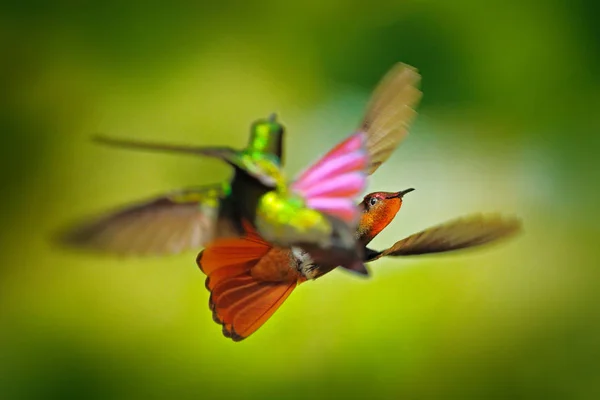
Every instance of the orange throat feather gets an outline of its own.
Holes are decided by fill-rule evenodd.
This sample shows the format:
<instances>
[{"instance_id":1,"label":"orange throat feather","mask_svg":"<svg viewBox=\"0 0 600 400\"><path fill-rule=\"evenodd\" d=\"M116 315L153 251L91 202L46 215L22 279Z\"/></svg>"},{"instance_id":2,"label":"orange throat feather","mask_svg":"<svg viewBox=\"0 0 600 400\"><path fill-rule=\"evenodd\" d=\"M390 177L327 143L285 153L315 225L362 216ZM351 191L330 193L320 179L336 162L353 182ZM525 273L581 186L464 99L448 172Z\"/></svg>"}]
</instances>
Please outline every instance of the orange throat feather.
<instances>
[{"instance_id":1,"label":"orange throat feather","mask_svg":"<svg viewBox=\"0 0 600 400\"><path fill-rule=\"evenodd\" d=\"M384 229L389 225L399 210L402 204L402 200L398 198L383 199L381 204L375 208L366 210L362 213L359 225L357 231L357 239L365 246L379 234Z\"/></svg>"}]
</instances>

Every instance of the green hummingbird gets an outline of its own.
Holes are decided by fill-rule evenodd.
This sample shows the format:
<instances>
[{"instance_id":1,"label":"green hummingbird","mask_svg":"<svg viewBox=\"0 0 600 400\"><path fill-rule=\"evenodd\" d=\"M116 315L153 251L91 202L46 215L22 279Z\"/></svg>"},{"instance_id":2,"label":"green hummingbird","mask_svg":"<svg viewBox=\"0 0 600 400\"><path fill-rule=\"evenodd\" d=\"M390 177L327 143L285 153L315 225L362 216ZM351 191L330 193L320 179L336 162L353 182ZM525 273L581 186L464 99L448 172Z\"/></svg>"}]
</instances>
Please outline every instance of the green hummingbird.
<instances>
[{"instance_id":1,"label":"green hummingbird","mask_svg":"<svg viewBox=\"0 0 600 400\"><path fill-rule=\"evenodd\" d=\"M415 68L398 63L381 81L375 90L356 134L349 137L301 175L299 179L290 183L282 173L284 127L277 120L275 115L252 124L248 145L242 151L227 147L196 147L118 139L99 136L95 138L97 142L113 146L187 154L221 159L234 168L234 175L230 181L206 186L181 189L121 208L73 226L61 235L60 242L71 247L112 253L146 255L162 255L200 248L215 238L238 236L243 233L243 221L249 222L256 227L263 238L279 246L299 246L308 251L315 261L325 265L342 265L362 273L367 272L362 263L361 247L356 245L354 235L357 216L353 198L365 187L360 173L372 174L391 154L408 132L408 126L416 114L414 109L421 96L417 86L421 78ZM350 164L339 165L341 159Z\"/></svg>"},{"instance_id":2,"label":"green hummingbird","mask_svg":"<svg viewBox=\"0 0 600 400\"><path fill-rule=\"evenodd\" d=\"M205 207L200 214L205 215L217 212L218 218L211 218L211 227L216 220L216 236L233 236L242 231L241 220L245 218L253 221L259 199L284 179L281 175L283 148L284 126L277 121L277 117L274 112L268 118L255 121L250 127L250 137L246 147L238 150L228 147L197 147L119 139L102 136L93 137L95 141L102 144L117 147L177 153L216 158L223 160L234 168L233 177L228 181L217 184L183 190L175 193L175 197L169 196L179 207L187 202ZM208 228L201 231L208 236L195 240L207 243L213 230ZM151 252L163 252L154 247L147 250ZM173 210L173 215L178 211Z\"/></svg>"},{"instance_id":3,"label":"green hummingbird","mask_svg":"<svg viewBox=\"0 0 600 400\"><path fill-rule=\"evenodd\" d=\"M340 144L292 182L288 182L281 168L280 159L277 154L281 146L271 139L281 137L283 128L273 116L267 120L254 124L249 147L240 151L224 147L183 148L178 146L103 138L96 139L110 145L158 150L191 153L222 159L233 167L235 172L229 184L220 186L225 190L220 193L215 190L199 203L200 209L204 208L203 215L208 214L207 205L215 211L217 223L212 235L216 237L236 237L243 234L242 222L247 221L272 243L283 246L298 246L327 265L335 263L360 272L365 269L353 235L354 225L358 219L358 211L353 204L353 199L364 189L366 182L367 154L365 148L365 136L361 133L354 134ZM67 236L71 242L84 244L99 236L112 238L110 222L107 227L105 218L74 229ZM193 202L197 202L198 190L171 197L169 203L177 205L189 203L190 195L194 196ZM126 210L130 214L139 210L139 207ZM115 215L107 217L113 221L114 228ZM122 212L116 219L123 220Z\"/></svg>"}]
</instances>

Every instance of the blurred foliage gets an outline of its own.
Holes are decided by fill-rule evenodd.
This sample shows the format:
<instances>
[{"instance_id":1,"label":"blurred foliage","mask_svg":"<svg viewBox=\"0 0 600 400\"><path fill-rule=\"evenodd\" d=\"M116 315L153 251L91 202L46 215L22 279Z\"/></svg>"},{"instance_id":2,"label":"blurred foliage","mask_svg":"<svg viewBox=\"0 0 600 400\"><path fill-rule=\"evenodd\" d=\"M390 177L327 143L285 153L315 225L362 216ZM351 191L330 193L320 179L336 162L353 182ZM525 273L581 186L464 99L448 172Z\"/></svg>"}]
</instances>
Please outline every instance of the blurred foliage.
<instances>
[{"instance_id":1,"label":"blurred foliage","mask_svg":"<svg viewBox=\"0 0 600 400\"><path fill-rule=\"evenodd\" d=\"M76 5L72 2L4 2L0 7L0 97L2 216L0 280L0 394L1 398L87 398L110 399L159 398L499 398L597 399L600 395L597 361L600 354L598 218L596 210L599 178L600 34L597 22L599 4L590 0L537 2L530 0L452 1L273 1L174 3L121 2L113 0ZM50 247L48 237L55 229L78 217L183 185L208 183L228 176L227 168L211 161L100 148L89 143L91 133L188 143L244 145L250 121L276 110L288 127L287 165L294 172L355 128L373 85L398 60L418 67L423 76L424 98L413 134L371 181L371 190L397 190L416 186L395 221L374 243L381 248L402 236L450 218L477 211L500 211L523 216L526 232L516 240L492 248L458 255L383 261L371 266L373 278L364 280L340 271L300 288L262 329L241 344L223 339L207 308L208 294L192 253L166 259L125 260L69 253Z\"/></svg>"}]
</instances>

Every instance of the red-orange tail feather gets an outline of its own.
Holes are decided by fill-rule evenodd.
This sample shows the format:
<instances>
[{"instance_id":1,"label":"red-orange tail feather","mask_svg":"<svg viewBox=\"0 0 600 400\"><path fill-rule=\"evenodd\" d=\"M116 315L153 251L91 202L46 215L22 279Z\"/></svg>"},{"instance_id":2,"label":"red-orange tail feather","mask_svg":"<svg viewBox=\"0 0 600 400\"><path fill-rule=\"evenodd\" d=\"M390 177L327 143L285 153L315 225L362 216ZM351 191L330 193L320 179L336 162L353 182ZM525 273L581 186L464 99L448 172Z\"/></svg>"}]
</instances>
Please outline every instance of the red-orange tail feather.
<instances>
[{"instance_id":1,"label":"red-orange tail feather","mask_svg":"<svg viewBox=\"0 0 600 400\"><path fill-rule=\"evenodd\" d=\"M229 239L219 239L211 243L198 255L197 263L201 270L207 275L206 286L211 293L209 303L215 321L223 326L223 334L235 341L239 341L247 337L264 324L285 300L297 285L297 281L268 282L257 279L252 274L252 270L271 250L272 246L257 235L251 227L246 225L247 234L244 238Z\"/></svg>"}]
</instances>

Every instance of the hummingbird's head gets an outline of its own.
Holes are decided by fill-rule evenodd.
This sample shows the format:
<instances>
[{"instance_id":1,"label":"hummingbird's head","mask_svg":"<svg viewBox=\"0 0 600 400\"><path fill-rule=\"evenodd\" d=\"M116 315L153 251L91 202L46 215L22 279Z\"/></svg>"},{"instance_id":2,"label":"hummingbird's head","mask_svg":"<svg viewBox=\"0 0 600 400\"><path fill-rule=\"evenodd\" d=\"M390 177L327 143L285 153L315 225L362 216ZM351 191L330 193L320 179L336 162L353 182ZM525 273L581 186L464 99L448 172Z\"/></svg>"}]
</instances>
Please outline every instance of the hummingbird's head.
<instances>
[{"instance_id":1,"label":"hummingbird's head","mask_svg":"<svg viewBox=\"0 0 600 400\"><path fill-rule=\"evenodd\" d=\"M268 118L255 121L251 127L250 139L247 147L248 151L252 151L274 155L282 163L283 156L282 153L284 126L277 121L277 117L275 113L272 113Z\"/></svg>"},{"instance_id":2,"label":"hummingbird's head","mask_svg":"<svg viewBox=\"0 0 600 400\"><path fill-rule=\"evenodd\" d=\"M362 211L361 217L357 231L358 238L365 246L392 221L402 205L404 195L414 190L414 187L397 192L374 192L365 196L359 206Z\"/></svg>"}]
</instances>

